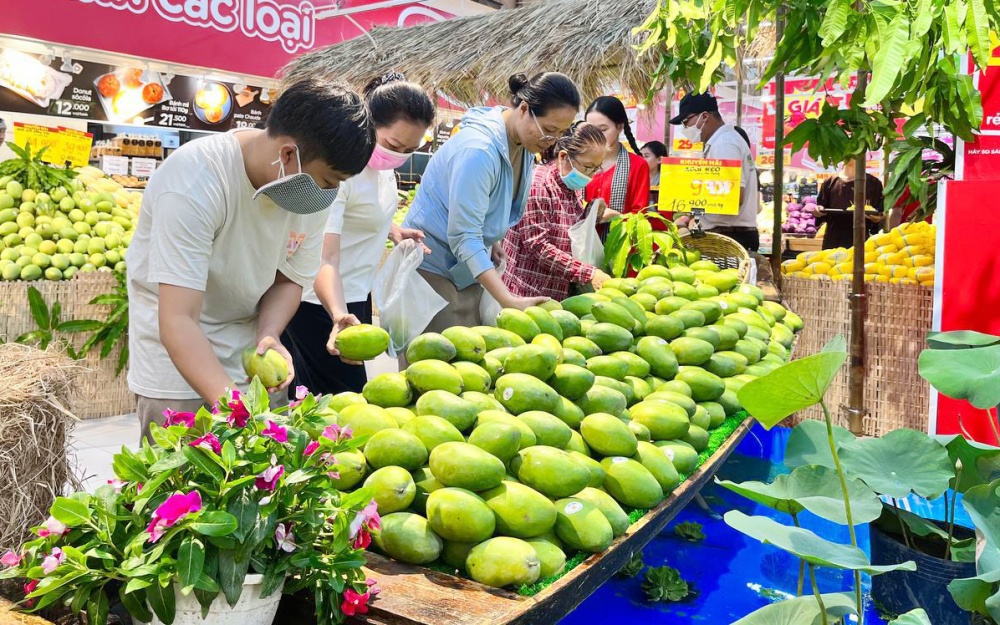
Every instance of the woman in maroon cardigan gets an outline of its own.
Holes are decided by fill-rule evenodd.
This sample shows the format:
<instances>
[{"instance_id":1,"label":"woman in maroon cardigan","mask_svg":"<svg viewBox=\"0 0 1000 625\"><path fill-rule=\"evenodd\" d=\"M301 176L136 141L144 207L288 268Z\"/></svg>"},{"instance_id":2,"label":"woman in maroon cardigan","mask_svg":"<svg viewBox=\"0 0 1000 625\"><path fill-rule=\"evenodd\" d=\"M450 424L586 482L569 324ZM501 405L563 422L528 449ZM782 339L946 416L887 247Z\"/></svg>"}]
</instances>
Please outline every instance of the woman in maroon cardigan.
<instances>
[{"instance_id":1,"label":"woman in maroon cardigan","mask_svg":"<svg viewBox=\"0 0 1000 625\"><path fill-rule=\"evenodd\" d=\"M605 153L604 133L591 124L577 123L543 155L543 165L536 168L524 214L520 222L509 230L503 242L503 247L507 257L507 268L503 276L504 283L511 292L520 297L545 296L560 300L568 296L571 284L591 284L597 289L609 276L598 268L575 259L572 255L568 229L585 218L585 209L580 200L580 192L599 169Z\"/></svg>"},{"instance_id":2,"label":"woman in maroon cardigan","mask_svg":"<svg viewBox=\"0 0 1000 625\"><path fill-rule=\"evenodd\" d=\"M601 171L595 175L586 189L586 200L603 199L609 209L604 220L623 214L640 212L649 205L650 183L649 168L633 135L624 105L620 100L612 96L601 96L592 102L587 109L586 121L596 126L605 136L608 148ZM618 139L623 132L633 152L627 151ZM653 225L655 229L662 229L662 224L654 220ZM602 228L602 235L607 228Z\"/></svg>"}]
</instances>

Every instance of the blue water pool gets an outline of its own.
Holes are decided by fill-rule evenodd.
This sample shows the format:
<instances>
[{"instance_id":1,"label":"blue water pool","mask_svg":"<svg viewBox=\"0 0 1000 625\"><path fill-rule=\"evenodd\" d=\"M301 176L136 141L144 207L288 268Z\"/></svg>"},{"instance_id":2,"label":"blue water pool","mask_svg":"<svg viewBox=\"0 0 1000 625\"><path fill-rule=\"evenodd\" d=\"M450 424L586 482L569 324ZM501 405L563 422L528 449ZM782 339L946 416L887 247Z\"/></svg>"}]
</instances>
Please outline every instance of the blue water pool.
<instances>
[{"instance_id":1,"label":"blue water pool","mask_svg":"<svg viewBox=\"0 0 1000 625\"><path fill-rule=\"evenodd\" d=\"M790 517L756 504L712 483L701 492L716 515L705 512L693 503L686 507L642 552L646 566L668 565L678 569L683 577L695 586L698 597L683 603L648 603L641 588L642 575L632 579L613 578L562 621L560 625L588 625L611 622L673 625L687 623L726 625L776 600L795 595L799 568L798 560L779 550L746 537L732 529L718 515L736 508L747 514L770 516L784 523L790 523ZM781 463L790 429L776 428L769 433L757 425L718 472L719 479L768 481L789 470ZM849 543L847 528L821 519L806 512L799 516L803 526L830 540ZM837 592L852 589L853 574L817 567L817 581L822 592ZM700 523L707 538L699 543L690 543L676 536L673 531L675 524L689 521ZM943 518L943 502L937 501L929 503L914 499L900 504L920 514L937 518ZM868 552L869 544L867 526L858 526L859 546ZM870 625L885 625L870 604L864 621Z\"/></svg>"}]
</instances>

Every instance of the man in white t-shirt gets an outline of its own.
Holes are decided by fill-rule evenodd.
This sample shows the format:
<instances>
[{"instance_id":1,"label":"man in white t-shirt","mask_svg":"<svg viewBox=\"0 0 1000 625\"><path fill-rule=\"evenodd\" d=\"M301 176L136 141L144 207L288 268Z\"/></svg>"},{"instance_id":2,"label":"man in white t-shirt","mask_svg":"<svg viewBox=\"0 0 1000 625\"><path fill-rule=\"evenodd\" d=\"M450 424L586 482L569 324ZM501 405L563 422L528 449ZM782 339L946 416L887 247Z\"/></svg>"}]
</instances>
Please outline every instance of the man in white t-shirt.
<instances>
[{"instance_id":1,"label":"man in white t-shirt","mask_svg":"<svg viewBox=\"0 0 1000 625\"><path fill-rule=\"evenodd\" d=\"M680 134L694 143L703 142L705 146L704 157L709 159L734 160L741 162L740 205L738 215L721 215L705 214L698 219L703 230L725 235L737 241L749 251L757 251L759 247L759 236L756 223L759 205L756 170L749 144L737 131L735 126L725 123L719 112L717 99L709 93L694 94L688 93L681 100L678 115L671 119L670 123L677 126Z\"/></svg>"},{"instance_id":2,"label":"man in white t-shirt","mask_svg":"<svg viewBox=\"0 0 1000 625\"><path fill-rule=\"evenodd\" d=\"M289 361L289 377L272 392L286 388L294 376L291 357L278 339L298 307L304 287L311 285L319 268L326 215L340 183L364 169L374 147L374 129L362 98L338 84L309 79L289 87L273 105L266 130L248 129L199 139L183 146L158 168L144 195L138 225L127 254L130 307L130 389L139 396L138 411L144 435L152 421L162 422L164 409L194 413L201 405L212 405L246 379L241 365L241 351L255 345L259 354L272 347Z\"/></svg>"}]
</instances>

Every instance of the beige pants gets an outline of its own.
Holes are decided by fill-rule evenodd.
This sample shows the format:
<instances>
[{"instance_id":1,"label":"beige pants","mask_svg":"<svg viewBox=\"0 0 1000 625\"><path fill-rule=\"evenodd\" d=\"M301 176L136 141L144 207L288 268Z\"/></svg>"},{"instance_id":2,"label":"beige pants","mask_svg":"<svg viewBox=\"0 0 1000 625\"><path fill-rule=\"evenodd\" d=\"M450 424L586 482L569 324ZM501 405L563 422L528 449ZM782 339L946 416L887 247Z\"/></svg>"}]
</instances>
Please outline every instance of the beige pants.
<instances>
[{"instance_id":1,"label":"beige pants","mask_svg":"<svg viewBox=\"0 0 1000 625\"><path fill-rule=\"evenodd\" d=\"M139 419L140 427L140 444L143 439L153 442L149 435L150 424L155 422L159 425L163 424L165 420L163 413L168 409L178 412L196 412L203 407L209 408L211 407L200 399L172 399L150 398L138 395L137 407L136 411ZM272 409L284 406L289 403L287 391L283 391L269 395L269 403Z\"/></svg>"},{"instance_id":2,"label":"beige pants","mask_svg":"<svg viewBox=\"0 0 1000 625\"><path fill-rule=\"evenodd\" d=\"M479 310L483 287L477 283L463 289L459 290L451 280L440 275L418 270L419 274L424 278L437 293L447 301L446 307L435 316L424 332L440 332L452 326L464 326L471 327L481 325Z\"/></svg>"}]
</instances>

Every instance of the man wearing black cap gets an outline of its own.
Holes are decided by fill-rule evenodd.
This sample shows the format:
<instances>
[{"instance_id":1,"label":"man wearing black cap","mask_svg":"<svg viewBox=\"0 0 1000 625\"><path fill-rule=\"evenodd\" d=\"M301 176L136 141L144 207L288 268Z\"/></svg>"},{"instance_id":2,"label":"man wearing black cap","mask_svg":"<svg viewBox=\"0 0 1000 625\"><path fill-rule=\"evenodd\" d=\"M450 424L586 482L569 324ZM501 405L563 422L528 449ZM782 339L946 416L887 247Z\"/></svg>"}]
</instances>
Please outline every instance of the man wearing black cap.
<instances>
[{"instance_id":1,"label":"man wearing black cap","mask_svg":"<svg viewBox=\"0 0 1000 625\"><path fill-rule=\"evenodd\" d=\"M704 158L724 160L738 160L741 164L740 203L738 215L723 215L705 214L698 219L703 230L724 235L734 239L750 251L757 251L759 247L759 235L755 224L759 207L756 172L752 155L748 144L732 124L726 124L720 114L716 98L708 93L695 94L689 93L681 99L678 115L670 120L671 125L679 126L678 133L693 143L704 142Z\"/></svg>"}]
</instances>

